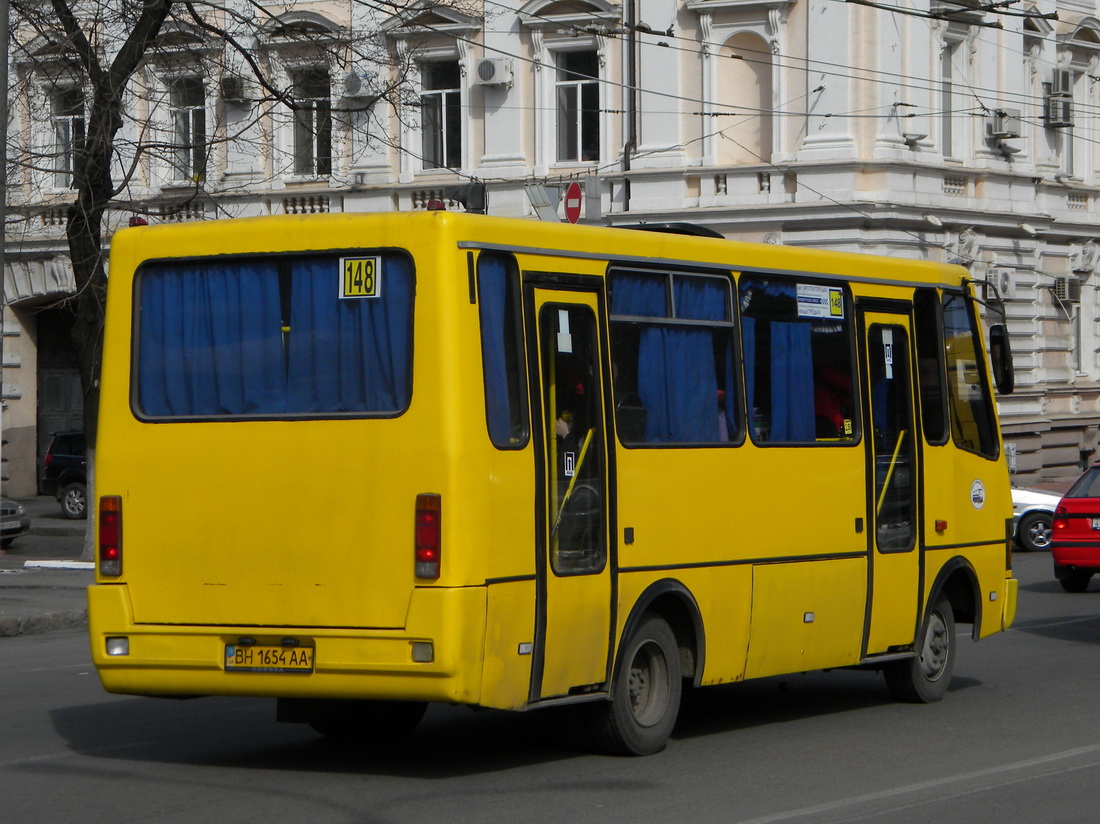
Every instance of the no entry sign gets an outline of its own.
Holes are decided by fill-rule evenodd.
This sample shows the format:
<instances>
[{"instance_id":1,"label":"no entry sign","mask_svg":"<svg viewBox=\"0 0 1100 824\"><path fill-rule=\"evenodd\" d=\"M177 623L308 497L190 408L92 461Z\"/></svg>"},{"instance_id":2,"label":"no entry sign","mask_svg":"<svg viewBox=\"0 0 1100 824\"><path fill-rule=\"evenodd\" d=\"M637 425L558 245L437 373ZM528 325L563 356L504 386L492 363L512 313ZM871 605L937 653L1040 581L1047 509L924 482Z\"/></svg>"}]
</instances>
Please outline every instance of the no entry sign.
<instances>
[{"instance_id":1,"label":"no entry sign","mask_svg":"<svg viewBox=\"0 0 1100 824\"><path fill-rule=\"evenodd\" d=\"M583 195L581 185L577 182L572 182L566 190L565 197L565 216L567 221L572 224L577 223L581 213L581 209L583 201Z\"/></svg>"}]
</instances>

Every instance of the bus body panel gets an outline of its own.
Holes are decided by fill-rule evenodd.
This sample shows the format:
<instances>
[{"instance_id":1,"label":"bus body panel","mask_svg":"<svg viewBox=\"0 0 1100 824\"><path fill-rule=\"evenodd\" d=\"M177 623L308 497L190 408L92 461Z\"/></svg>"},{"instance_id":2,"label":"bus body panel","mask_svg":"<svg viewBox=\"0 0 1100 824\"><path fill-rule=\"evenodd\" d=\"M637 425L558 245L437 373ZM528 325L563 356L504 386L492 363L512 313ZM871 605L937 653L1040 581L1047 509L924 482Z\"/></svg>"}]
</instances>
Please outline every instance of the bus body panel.
<instances>
[{"instance_id":1,"label":"bus body panel","mask_svg":"<svg viewBox=\"0 0 1100 824\"><path fill-rule=\"evenodd\" d=\"M867 567L865 558L822 560L797 564L756 565L753 578L753 612L746 672L746 679L785 673L856 664L862 659L860 645L865 614Z\"/></svg>"},{"instance_id":2,"label":"bus body panel","mask_svg":"<svg viewBox=\"0 0 1100 824\"><path fill-rule=\"evenodd\" d=\"M618 449L619 527L633 528L634 542L620 548L619 561L623 568L658 564L750 562L758 559L780 560L866 552L865 497L863 488L864 456L862 448L833 446L805 448L760 447L747 443L738 448L676 450L668 449ZM706 479L704 484L683 482L691 478Z\"/></svg>"},{"instance_id":3,"label":"bus body panel","mask_svg":"<svg viewBox=\"0 0 1100 824\"><path fill-rule=\"evenodd\" d=\"M126 585L101 585L89 589L89 618L91 638L128 637L130 653L123 657L107 656L105 644L92 641L92 656L105 688L110 692L161 695L245 695L291 697L367 698L479 703L486 609L486 588L417 588L411 600L407 628L399 631L347 630L284 626L262 627L148 626L135 623L128 602ZM277 644L288 635L314 650L314 671L305 673L227 672L224 665L227 646L246 636L261 644ZM435 658L423 664L413 661L413 643L431 642Z\"/></svg>"},{"instance_id":4,"label":"bus body panel","mask_svg":"<svg viewBox=\"0 0 1100 824\"><path fill-rule=\"evenodd\" d=\"M529 693L533 657L534 615L536 599L535 582L533 578L526 580L492 584L487 587L487 601L483 672L479 705L505 709L521 709L526 705Z\"/></svg>"}]
</instances>

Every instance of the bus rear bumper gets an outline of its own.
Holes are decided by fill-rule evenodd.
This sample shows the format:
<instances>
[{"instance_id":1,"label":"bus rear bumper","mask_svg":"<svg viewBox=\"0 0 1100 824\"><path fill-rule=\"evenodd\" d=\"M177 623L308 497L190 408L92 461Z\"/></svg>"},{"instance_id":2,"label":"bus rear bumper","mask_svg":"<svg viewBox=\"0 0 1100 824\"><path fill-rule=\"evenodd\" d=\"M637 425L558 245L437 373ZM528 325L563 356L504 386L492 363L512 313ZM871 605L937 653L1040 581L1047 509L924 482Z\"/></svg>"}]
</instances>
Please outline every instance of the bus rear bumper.
<instances>
[{"instance_id":1,"label":"bus rear bumper","mask_svg":"<svg viewBox=\"0 0 1100 824\"><path fill-rule=\"evenodd\" d=\"M193 626L134 624L126 585L100 585L88 588L91 655L105 689L112 693L171 696L217 695L408 700L477 703L479 697L487 594L483 587L414 589L404 629ZM235 671L226 669L227 647L242 644L242 639L257 646L286 647L288 639L299 649L312 649L312 668L304 671Z\"/></svg>"}]
</instances>

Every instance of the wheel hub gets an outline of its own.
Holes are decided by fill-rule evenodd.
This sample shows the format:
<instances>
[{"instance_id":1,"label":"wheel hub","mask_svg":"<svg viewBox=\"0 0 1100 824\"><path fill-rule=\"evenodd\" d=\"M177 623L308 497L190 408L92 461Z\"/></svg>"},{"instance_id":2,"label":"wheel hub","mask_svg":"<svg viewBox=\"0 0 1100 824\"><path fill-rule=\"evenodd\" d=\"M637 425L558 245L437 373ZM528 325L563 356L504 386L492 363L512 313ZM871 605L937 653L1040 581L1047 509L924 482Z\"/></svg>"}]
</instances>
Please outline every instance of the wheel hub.
<instances>
[{"instance_id":1,"label":"wheel hub","mask_svg":"<svg viewBox=\"0 0 1100 824\"><path fill-rule=\"evenodd\" d=\"M938 610L933 612L929 618L929 623L920 657L920 662L922 670L929 681L936 681L945 670L950 652L950 643L946 623Z\"/></svg>"}]
</instances>

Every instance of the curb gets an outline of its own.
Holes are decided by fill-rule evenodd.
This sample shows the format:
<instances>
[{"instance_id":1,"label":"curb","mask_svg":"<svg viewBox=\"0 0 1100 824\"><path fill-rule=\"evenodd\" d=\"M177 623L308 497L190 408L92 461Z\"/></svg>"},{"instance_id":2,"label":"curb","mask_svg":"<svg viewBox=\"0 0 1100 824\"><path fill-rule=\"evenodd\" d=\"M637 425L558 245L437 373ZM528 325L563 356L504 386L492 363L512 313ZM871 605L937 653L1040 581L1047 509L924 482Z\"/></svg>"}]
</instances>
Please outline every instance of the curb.
<instances>
[{"instance_id":1,"label":"curb","mask_svg":"<svg viewBox=\"0 0 1100 824\"><path fill-rule=\"evenodd\" d=\"M28 560L24 562L24 568L58 569L77 570L94 570L95 566L95 562L52 560Z\"/></svg>"},{"instance_id":2,"label":"curb","mask_svg":"<svg viewBox=\"0 0 1100 824\"><path fill-rule=\"evenodd\" d=\"M42 633L60 630L87 627L87 610L70 610L63 611L50 612L33 616L0 618L0 637L13 637L21 635Z\"/></svg>"}]
</instances>

